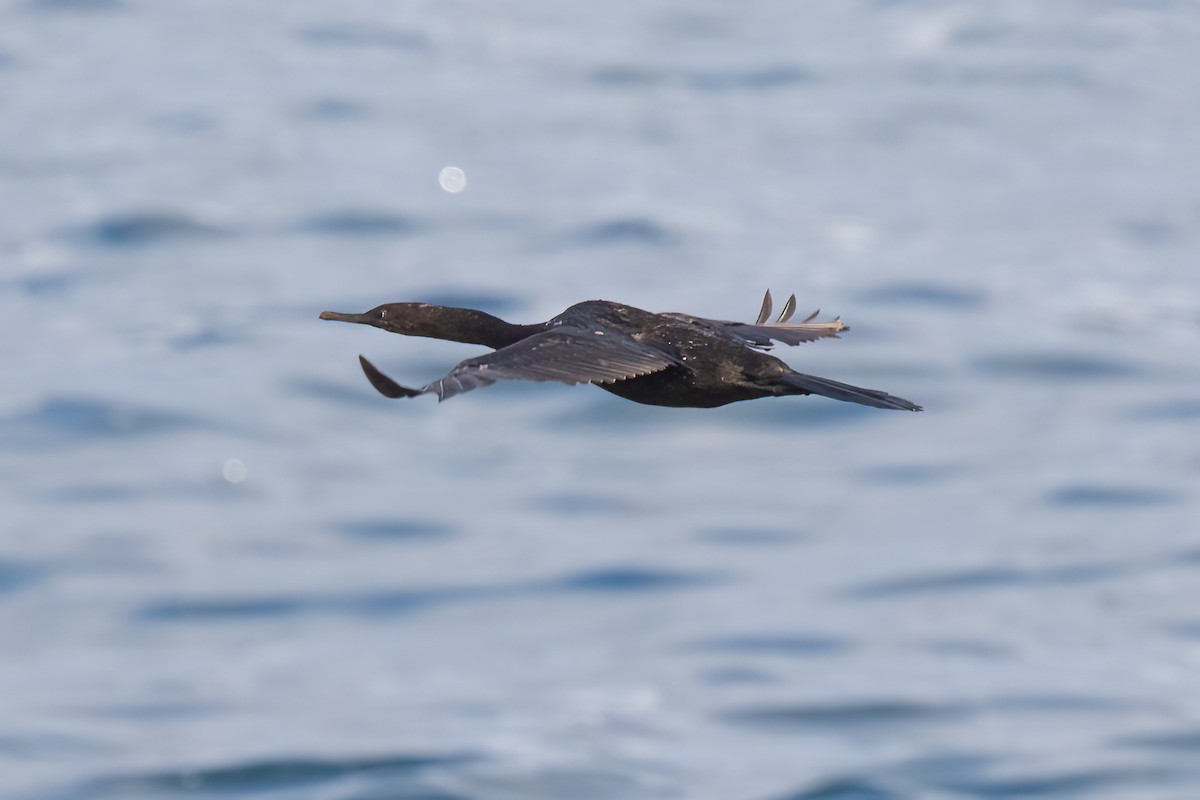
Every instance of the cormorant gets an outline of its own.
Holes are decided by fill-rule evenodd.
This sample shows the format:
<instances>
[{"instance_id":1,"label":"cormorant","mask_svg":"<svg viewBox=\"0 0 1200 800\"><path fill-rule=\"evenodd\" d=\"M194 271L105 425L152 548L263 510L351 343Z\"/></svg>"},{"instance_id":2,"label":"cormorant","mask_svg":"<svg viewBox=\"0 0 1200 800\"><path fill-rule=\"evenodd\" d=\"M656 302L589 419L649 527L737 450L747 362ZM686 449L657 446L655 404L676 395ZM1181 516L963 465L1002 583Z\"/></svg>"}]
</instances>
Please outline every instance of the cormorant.
<instances>
[{"instance_id":1,"label":"cormorant","mask_svg":"<svg viewBox=\"0 0 1200 800\"><path fill-rule=\"evenodd\" d=\"M460 362L448 375L417 390L401 386L360 355L360 363L369 381L382 394L392 399L435 392L440 400L503 380L557 381L570 384L589 383L633 402L660 406L708 408L760 397L813 394L880 408L920 411L919 405L879 390L867 389L796 372L781 360L765 353L775 341L790 345L831 337L849 329L839 320L814 322L817 311L798 324L790 321L796 309L795 295L790 297L778 317L771 322L772 298L767 290L759 316L753 324L708 319L679 313L653 313L618 303L597 300L578 303L547 322L527 325L511 324L482 311L418 303L389 303L360 314L323 311L321 319L367 324L394 333L483 345L496 351Z\"/></svg>"}]
</instances>

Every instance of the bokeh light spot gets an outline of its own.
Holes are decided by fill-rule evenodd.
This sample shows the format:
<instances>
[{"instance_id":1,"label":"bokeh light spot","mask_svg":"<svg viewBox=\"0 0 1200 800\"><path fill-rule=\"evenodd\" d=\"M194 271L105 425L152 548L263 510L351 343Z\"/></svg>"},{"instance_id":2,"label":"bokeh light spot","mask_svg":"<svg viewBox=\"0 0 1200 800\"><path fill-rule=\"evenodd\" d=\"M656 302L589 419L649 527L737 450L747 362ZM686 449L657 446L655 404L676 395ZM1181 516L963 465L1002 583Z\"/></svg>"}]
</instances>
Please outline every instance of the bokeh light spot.
<instances>
[{"instance_id":1,"label":"bokeh light spot","mask_svg":"<svg viewBox=\"0 0 1200 800\"><path fill-rule=\"evenodd\" d=\"M450 193L458 193L463 191L466 187L467 180L465 172L461 168L453 166L446 166L440 172L438 176L438 182L442 189Z\"/></svg>"},{"instance_id":2,"label":"bokeh light spot","mask_svg":"<svg viewBox=\"0 0 1200 800\"><path fill-rule=\"evenodd\" d=\"M224 462L222 469L222 475L229 483L238 484L244 481L248 474L247 466L239 459L230 459Z\"/></svg>"}]
</instances>

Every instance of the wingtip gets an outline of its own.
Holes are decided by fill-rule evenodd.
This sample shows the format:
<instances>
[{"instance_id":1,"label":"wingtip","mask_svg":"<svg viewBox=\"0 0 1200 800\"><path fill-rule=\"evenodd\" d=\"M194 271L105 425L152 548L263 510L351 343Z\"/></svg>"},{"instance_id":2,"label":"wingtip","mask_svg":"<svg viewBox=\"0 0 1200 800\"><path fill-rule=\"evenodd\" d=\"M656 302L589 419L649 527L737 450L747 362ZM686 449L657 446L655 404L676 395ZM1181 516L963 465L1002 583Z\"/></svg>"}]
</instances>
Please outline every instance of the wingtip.
<instances>
[{"instance_id":1,"label":"wingtip","mask_svg":"<svg viewBox=\"0 0 1200 800\"><path fill-rule=\"evenodd\" d=\"M760 325L767 321L771 314L773 306L773 302L770 290L768 288L765 292L761 308L755 324Z\"/></svg>"},{"instance_id":2,"label":"wingtip","mask_svg":"<svg viewBox=\"0 0 1200 800\"><path fill-rule=\"evenodd\" d=\"M399 384L383 373L360 353L359 358L360 365L369 382L378 392L386 397L393 399L404 397L414 397L422 393L418 390L410 389Z\"/></svg>"},{"instance_id":3,"label":"wingtip","mask_svg":"<svg viewBox=\"0 0 1200 800\"><path fill-rule=\"evenodd\" d=\"M787 324L795 312L797 307L797 300L794 293L789 296L781 312L776 320L776 324Z\"/></svg>"}]
</instances>

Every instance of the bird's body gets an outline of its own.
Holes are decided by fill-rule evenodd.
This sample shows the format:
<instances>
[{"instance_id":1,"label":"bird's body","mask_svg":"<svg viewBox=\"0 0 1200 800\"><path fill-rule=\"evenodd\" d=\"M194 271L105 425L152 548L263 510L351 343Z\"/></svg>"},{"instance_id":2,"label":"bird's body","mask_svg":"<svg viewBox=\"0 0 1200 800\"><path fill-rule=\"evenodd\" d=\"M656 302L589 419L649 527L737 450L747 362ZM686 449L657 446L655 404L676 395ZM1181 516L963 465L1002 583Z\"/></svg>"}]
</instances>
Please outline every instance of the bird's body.
<instances>
[{"instance_id":1,"label":"bird's body","mask_svg":"<svg viewBox=\"0 0 1200 800\"><path fill-rule=\"evenodd\" d=\"M751 349L721 328L698 318L689 319L681 315L657 314L606 301L590 301L570 307L560 318L563 325L592 326L594 335L612 336L614 331L628 335L637 343L666 353L672 362L660 370L632 378L599 385L604 389L623 398L644 404L679 407L711 407L770 395L768 378L791 370L782 361L768 354Z\"/></svg>"},{"instance_id":2,"label":"bird's body","mask_svg":"<svg viewBox=\"0 0 1200 800\"><path fill-rule=\"evenodd\" d=\"M709 408L759 397L814 394L881 408L920 410L919 406L889 394L795 372L785 362L765 352L775 340L791 345L837 335L846 328L838 319L830 322L789 322L796 305L792 296L777 320L770 322L771 299L768 291L758 320L752 324L715 320L674 313L654 313L610 301L583 301L544 323L516 326L480 311L414 303L387 304L362 314L322 313L321 318L367 324L393 332L486 345L496 352L464 361L443 378L416 390L397 384L360 356L365 374L378 391L390 397L408 397L435 392L441 400L503 379L591 383L623 398L648 405Z\"/></svg>"}]
</instances>

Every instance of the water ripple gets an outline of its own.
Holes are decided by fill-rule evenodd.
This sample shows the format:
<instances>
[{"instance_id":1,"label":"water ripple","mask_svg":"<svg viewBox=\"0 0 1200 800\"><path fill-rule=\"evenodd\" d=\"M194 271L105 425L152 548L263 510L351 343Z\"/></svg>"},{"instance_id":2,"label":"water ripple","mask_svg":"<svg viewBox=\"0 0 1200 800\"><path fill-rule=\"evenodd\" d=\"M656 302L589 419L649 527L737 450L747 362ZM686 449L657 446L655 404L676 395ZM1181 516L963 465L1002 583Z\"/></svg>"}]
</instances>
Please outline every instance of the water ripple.
<instances>
[{"instance_id":1,"label":"water ripple","mask_svg":"<svg viewBox=\"0 0 1200 800\"><path fill-rule=\"evenodd\" d=\"M186 430L211 429L212 425L200 419L181 414L119 402L86 397L49 397L32 410L7 419L0 419L0 438L13 444L42 446L51 443L76 443L82 440L101 440L159 436Z\"/></svg>"},{"instance_id":2,"label":"water ripple","mask_svg":"<svg viewBox=\"0 0 1200 800\"><path fill-rule=\"evenodd\" d=\"M1121 563L1088 563L1084 562L1034 569L991 567L915 575L864 583L849 590L846 595L862 599L885 598L911 594L955 592L1033 586L1055 586L1081 584L1114 579L1145 567Z\"/></svg>"},{"instance_id":3,"label":"water ripple","mask_svg":"<svg viewBox=\"0 0 1200 800\"><path fill-rule=\"evenodd\" d=\"M1095 714L1128 713L1135 706L1126 702L1106 697L1087 695L1059 694L1024 694L994 697L982 707L986 711L1043 714Z\"/></svg>"},{"instance_id":4,"label":"water ripple","mask_svg":"<svg viewBox=\"0 0 1200 800\"><path fill-rule=\"evenodd\" d=\"M135 614L136 620L144 622L170 622L194 620L206 620L247 619L259 617L278 617L291 615L315 607L316 601L301 597L261 597L254 598L178 599L167 599L145 603Z\"/></svg>"},{"instance_id":5,"label":"water ripple","mask_svg":"<svg viewBox=\"0 0 1200 800\"><path fill-rule=\"evenodd\" d=\"M326 122L337 122L362 118L368 115L371 108L363 102L341 97L323 97L309 101L297 109L297 115L304 119Z\"/></svg>"},{"instance_id":6,"label":"water ripple","mask_svg":"<svg viewBox=\"0 0 1200 800\"><path fill-rule=\"evenodd\" d=\"M117 719L148 721L182 719L211 716L229 710L225 706L215 703L158 702L140 702L90 706L83 709L87 714L102 717L111 717Z\"/></svg>"},{"instance_id":7,"label":"water ripple","mask_svg":"<svg viewBox=\"0 0 1200 800\"><path fill-rule=\"evenodd\" d=\"M334 527L345 535L358 538L386 540L443 539L451 535L454 529L449 524L426 520L392 519L349 520L338 524Z\"/></svg>"},{"instance_id":8,"label":"water ripple","mask_svg":"<svg viewBox=\"0 0 1200 800\"><path fill-rule=\"evenodd\" d=\"M88 225L66 231L67 237L84 242L112 248L139 247L171 243L182 240L188 242L228 235L231 231L180 212L136 212L108 215Z\"/></svg>"},{"instance_id":9,"label":"water ripple","mask_svg":"<svg viewBox=\"0 0 1200 800\"><path fill-rule=\"evenodd\" d=\"M1167 491L1146 487L1087 485L1075 485L1062 487L1048 493L1045 497L1046 504L1053 507L1064 508L1082 508L1086 507L1106 509L1129 508L1142 508L1180 502L1181 496Z\"/></svg>"},{"instance_id":10,"label":"water ripple","mask_svg":"<svg viewBox=\"0 0 1200 800\"><path fill-rule=\"evenodd\" d=\"M1130 418L1149 421L1157 421L1176 422L1200 419L1200 398L1183 398L1181 399L1138 406L1129 412Z\"/></svg>"},{"instance_id":11,"label":"water ripple","mask_svg":"<svg viewBox=\"0 0 1200 800\"><path fill-rule=\"evenodd\" d=\"M989 355L974 360L973 367L978 371L999 376L1009 376L1046 381L1078 381L1126 378L1142 375L1142 369L1135 364L1114 358L1080 353L1039 353L1014 353Z\"/></svg>"},{"instance_id":12,"label":"water ripple","mask_svg":"<svg viewBox=\"0 0 1200 800\"><path fill-rule=\"evenodd\" d=\"M630 502L615 495L575 492L547 495L536 499L535 503L537 507L548 512L562 516L591 516L625 514L634 509Z\"/></svg>"},{"instance_id":13,"label":"water ripple","mask_svg":"<svg viewBox=\"0 0 1200 800\"><path fill-rule=\"evenodd\" d=\"M433 768L457 765L476 760L476 756L465 754L431 754L427 755L397 755L373 758L341 759L303 758L259 761L200 769L184 769L107 778L89 783L82 795L91 798L151 798L175 795L206 795L241 796L264 792L293 791L313 787L349 777L364 777L384 784L395 798L436 797L414 781ZM393 787L392 783L399 780L400 784Z\"/></svg>"},{"instance_id":14,"label":"water ripple","mask_svg":"<svg viewBox=\"0 0 1200 800\"><path fill-rule=\"evenodd\" d=\"M622 218L595 223L574 231L569 238L575 242L590 246L618 244L630 244L657 247L666 247L674 244L679 240L676 235L655 221L645 218Z\"/></svg>"},{"instance_id":15,"label":"water ripple","mask_svg":"<svg viewBox=\"0 0 1200 800\"><path fill-rule=\"evenodd\" d=\"M886 788L882 783L860 778L849 777L825 780L811 787L771 799L772 800L907 800L911 795L898 793Z\"/></svg>"},{"instance_id":16,"label":"water ripple","mask_svg":"<svg viewBox=\"0 0 1200 800\"><path fill-rule=\"evenodd\" d=\"M769 672L760 668L739 665L721 667L700 671L699 678L707 684L718 685L762 685L776 682L776 678Z\"/></svg>"},{"instance_id":17,"label":"water ripple","mask_svg":"<svg viewBox=\"0 0 1200 800\"><path fill-rule=\"evenodd\" d=\"M884 700L827 704L797 705L780 704L751 706L726 710L719 715L724 721L774 729L814 730L821 732L849 729L886 730L895 725L904 724L941 722L966 716L972 710L965 706L896 700Z\"/></svg>"},{"instance_id":18,"label":"water ripple","mask_svg":"<svg viewBox=\"0 0 1200 800\"><path fill-rule=\"evenodd\" d=\"M30 296L61 295L73 290L85 282L88 276L81 270L63 270L62 271L22 276L11 279L11 283L20 291Z\"/></svg>"},{"instance_id":19,"label":"water ripple","mask_svg":"<svg viewBox=\"0 0 1200 800\"><path fill-rule=\"evenodd\" d=\"M1151 734L1120 738L1116 743L1123 746L1128 746L1173 752L1178 751L1194 751L1200 755L1200 730L1188 730L1169 733Z\"/></svg>"},{"instance_id":20,"label":"water ripple","mask_svg":"<svg viewBox=\"0 0 1200 800\"><path fill-rule=\"evenodd\" d=\"M1165 771L1152 768L1114 768L1041 775L945 781L937 784L938 788L960 793L968 797L985 799L1048 797L1090 797L1101 791L1110 792L1119 787L1137 787L1144 791L1151 787L1160 787L1165 783L1172 782L1175 776Z\"/></svg>"},{"instance_id":21,"label":"water ripple","mask_svg":"<svg viewBox=\"0 0 1200 800\"><path fill-rule=\"evenodd\" d=\"M931 573L864 583L850 590L847 594L860 598L884 598L899 595L944 592L971 591L988 588L1007 587L1028 583L1030 579L1029 573L1014 569L985 567L977 569L938 573Z\"/></svg>"},{"instance_id":22,"label":"water ripple","mask_svg":"<svg viewBox=\"0 0 1200 800\"><path fill-rule=\"evenodd\" d=\"M216 622L249 621L265 618L277 618L316 613L334 613L365 617L402 615L457 601L482 597L494 597L504 594L506 590L471 586L422 589L398 589L328 595L279 595L252 597L168 598L143 604L135 613L137 620L149 622L210 621Z\"/></svg>"},{"instance_id":23,"label":"water ripple","mask_svg":"<svg viewBox=\"0 0 1200 800\"><path fill-rule=\"evenodd\" d=\"M608 65L597 68L587 78L600 87L623 89L671 86L681 87L698 93L711 94L738 92L761 92L777 90L815 82L816 78L810 71L794 64L783 63L757 66L741 69L710 70L690 69L658 69L633 65Z\"/></svg>"},{"instance_id":24,"label":"water ripple","mask_svg":"<svg viewBox=\"0 0 1200 800\"><path fill-rule=\"evenodd\" d=\"M602 569L595 569L571 575L549 584L550 588L559 588L571 591L625 593L670 590L708 585L716 581L716 576L710 574L638 567L614 567Z\"/></svg>"},{"instance_id":25,"label":"water ripple","mask_svg":"<svg viewBox=\"0 0 1200 800\"><path fill-rule=\"evenodd\" d=\"M719 93L741 91L769 91L814 82L814 77L810 72L798 66L790 64L777 64L738 70L708 71L693 71L683 75L683 82L690 88L701 93Z\"/></svg>"},{"instance_id":26,"label":"water ripple","mask_svg":"<svg viewBox=\"0 0 1200 800\"><path fill-rule=\"evenodd\" d=\"M833 655L843 653L853 648L853 642L837 637L818 635L788 634L744 634L721 637L716 637L700 640L687 645L688 649L709 652L800 657Z\"/></svg>"},{"instance_id":27,"label":"water ripple","mask_svg":"<svg viewBox=\"0 0 1200 800\"><path fill-rule=\"evenodd\" d=\"M708 528L695 532L695 538L706 543L721 545L756 547L792 544L810 539L810 535L798 532L766 528L745 528L732 526Z\"/></svg>"},{"instance_id":28,"label":"water ripple","mask_svg":"<svg viewBox=\"0 0 1200 800\"><path fill-rule=\"evenodd\" d=\"M929 307L941 310L960 311L976 310L986 305L987 300L986 295L979 291L938 284L916 283L893 283L857 293L855 297L864 302L893 306L914 306Z\"/></svg>"},{"instance_id":29,"label":"water ripple","mask_svg":"<svg viewBox=\"0 0 1200 800\"><path fill-rule=\"evenodd\" d=\"M1036 24L1019 25L1003 22L979 20L967 23L956 29L949 41L957 46L971 48L979 47L996 48L999 52L1004 48L1028 48L1051 52L1061 52L1077 49L1083 51L1105 51L1128 41L1128 33L1112 30L1103 30L1096 27L1086 28L1079 26L1057 26L1040 19Z\"/></svg>"},{"instance_id":30,"label":"water ripple","mask_svg":"<svg viewBox=\"0 0 1200 800\"><path fill-rule=\"evenodd\" d=\"M125 8L125 4L119 0L30 0L29 7L34 10L41 12L81 12L86 13L119 11Z\"/></svg>"},{"instance_id":31,"label":"water ripple","mask_svg":"<svg viewBox=\"0 0 1200 800\"><path fill-rule=\"evenodd\" d=\"M631 566L593 569L553 579L496 584L387 589L335 594L283 594L248 596L190 597L167 597L141 604L132 614L136 620L156 623L193 621L225 623L279 618L310 614L345 614L361 617L405 615L457 602L486 600L491 601L549 593L572 592L637 593L678 590L710 585L718 579L716 575Z\"/></svg>"},{"instance_id":32,"label":"water ripple","mask_svg":"<svg viewBox=\"0 0 1200 800\"><path fill-rule=\"evenodd\" d=\"M1175 623L1167 627L1168 632L1179 638L1188 639L1200 639L1200 620L1194 620Z\"/></svg>"},{"instance_id":33,"label":"water ripple","mask_svg":"<svg viewBox=\"0 0 1200 800\"><path fill-rule=\"evenodd\" d=\"M1143 792L1149 789L1178 784L1189 776L1184 772L1142 767L1125 767L1042 774L1020 774L1006 769L1003 777L991 775L993 759L970 756L950 756L943 758L923 758L895 767L886 767L870 774L847 775L826 779L812 786L778 798L778 800L887 800L916 797L955 797L1000 800L1007 798L1064 797L1092 797L1119 788L1134 789Z\"/></svg>"},{"instance_id":34,"label":"water ripple","mask_svg":"<svg viewBox=\"0 0 1200 800\"><path fill-rule=\"evenodd\" d=\"M933 653L956 656L962 656L987 660L1003 659L1012 657L1014 652L1011 648L990 642L965 639L943 639L925 640L921 645L923 649Z\"/></svg>"},{"instance_id":35,"label":"water ripple","mask_svg":"<svg viewBox=\"0 0 1200 800\"><path fill-rule=\"evenodd\" d=\"M1162 218L1142 218L1124 220L1114 223L1114 227L1128 239L1134 243L1146 247L1161 247L1178 243L1182 237L1181 231L1170 221Z\"/></svg>"},{"instance_id":36,"label":"water ripple","mask_svg":"<svg viewBox=\"0 0 1200 800\"><path fill-rule=\"evenodd\" d=\"M248 336L242 331L236 330L229 327L211 323L200 329L184 334L169 337L167 341L174 352L184 353L203 348L218 346L224 346L244 343Z\"/></svg>"},{"instance_id":37,"label":"water ripple","mask_svg":"<svg viewBox=\"0 0 1200 800\"><path fill-rule=\"evenodd\" d=\"M407 216L384 210L370 209L342 209L322 212L309 217L296 226L297 230L318 235L359 237L400 236L410 236L425 231L427 226Z\"/></svg>"},{"instance_id":38,"label":"water ripple","mask_svg":"<svg viewBox=\"0 0 1200 800\"><path fill-rule=\"evenodd\" d=\"M901 486L935 484L952 477L965 474L969 469L961 464L893 464L869 467L859 471L858 475L862 481L883 485Z\"/></svg>"},{"instance_id":39,"label":"water ripple","mask_svg":"<svg viewBox=\"0 0 1200 800\"><path fill-rule=\"evenodd\" d=\"M26 562L12 561L0 561L0 597L21 590L38 582L46 575L46 569L42 566Z\"/></svg>"}]
</instances>

